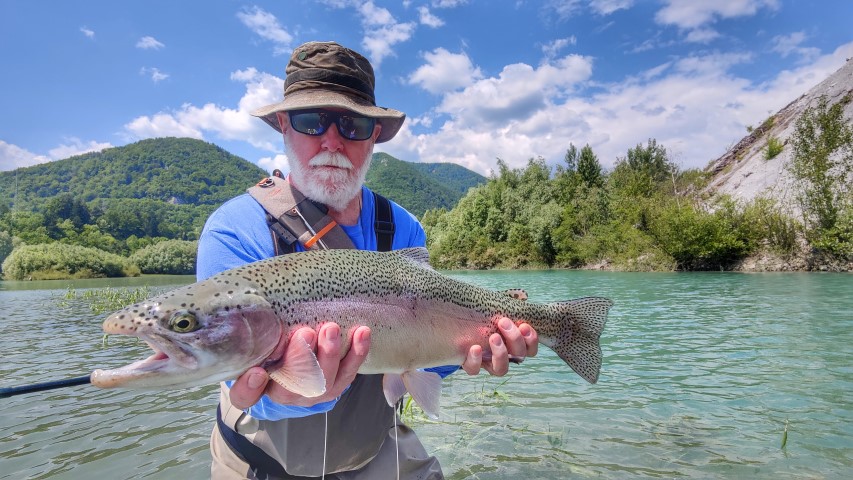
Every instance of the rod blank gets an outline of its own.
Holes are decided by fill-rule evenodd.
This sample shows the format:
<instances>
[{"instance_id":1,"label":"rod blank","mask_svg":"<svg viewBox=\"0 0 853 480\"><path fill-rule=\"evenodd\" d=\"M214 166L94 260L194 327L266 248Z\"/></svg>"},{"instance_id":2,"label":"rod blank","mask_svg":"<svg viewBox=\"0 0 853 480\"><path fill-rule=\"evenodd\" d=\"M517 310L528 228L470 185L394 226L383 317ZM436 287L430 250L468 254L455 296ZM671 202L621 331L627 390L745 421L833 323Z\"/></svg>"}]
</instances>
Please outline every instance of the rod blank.
<instances>
[{"instance_id":1,"label":"rod blank","mask_svg":"<svg viewBox=\"0 0 853 480\"><path fill-rule=\"evenodd\" d=\"M14 387L0 388L0 398L5 398L22 394L30 393L61 388L72 386L82 385L90 383L90 375L66 379Z\"/></svg>"}]
</instances>

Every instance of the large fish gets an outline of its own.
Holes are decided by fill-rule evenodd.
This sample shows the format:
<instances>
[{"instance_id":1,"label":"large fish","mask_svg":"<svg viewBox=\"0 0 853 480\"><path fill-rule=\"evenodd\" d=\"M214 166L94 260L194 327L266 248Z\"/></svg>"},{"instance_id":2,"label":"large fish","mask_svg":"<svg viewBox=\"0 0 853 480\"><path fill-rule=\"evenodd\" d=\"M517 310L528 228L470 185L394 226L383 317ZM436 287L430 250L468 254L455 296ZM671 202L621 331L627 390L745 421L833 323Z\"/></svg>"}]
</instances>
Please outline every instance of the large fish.
<instances>
[{"instance_id":1,"label":"large fish","mask_svg":"<svg viewBox=\"0 0 853 480\"><path fill-rule=\"evenodd\" d=\"M388 403L393 405L407 390L428 415L436 416L441 382L437 374L420 370L427 367L462 364L470 347L477 344L489 353L488 337L497 330L497 319L505 316L517 323L528 322L538 333L540 342L554 350L574 371L592 384L597 381L601 364L599 338L612 302L605 298L591 297L542 305L517 299L512 291L495 292L449 278L430 268L426 248L412 248L384 253L354 250L331 250L289 254L241 266L128 307L107 317L103 326L105 333L136 336L148 343L155 352L150 358L113 370L95 370L90 381L100 387L156 388L200 385L235 378L252 366L263 365L270 373L271 378L289 390L311 398L325 392L325 379L313 353L303 339L281 359L282 341L302 325L317 328L324 322L337 322L341 327L345 353L349 348L348 331L362 325L371 327L371 347L358 373L385 374L383 385Z\"/></svg>"}]
</instances>

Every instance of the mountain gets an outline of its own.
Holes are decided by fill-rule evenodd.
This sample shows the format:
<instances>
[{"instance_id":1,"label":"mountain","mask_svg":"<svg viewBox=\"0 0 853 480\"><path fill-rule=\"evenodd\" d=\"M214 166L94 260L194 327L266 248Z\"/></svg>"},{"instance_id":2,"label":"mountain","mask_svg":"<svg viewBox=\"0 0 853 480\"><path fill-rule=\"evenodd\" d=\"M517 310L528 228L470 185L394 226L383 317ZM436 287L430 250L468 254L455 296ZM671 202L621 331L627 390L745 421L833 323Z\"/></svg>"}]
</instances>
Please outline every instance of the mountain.
<instances>
[{"instance_id":1,"label":"mountain","mask_svg":"<svg viewBox=\"0 0 853 480\"><path fill-rule=\"evenodd\" d=\"M429 209L438 208L452 209L470 188L486 182L486 178L459 165L447 163L415 163L403 161L385 153L374 153L365 184L371 189L395 201L419 218Z\"/></svg>"},{"instance_id":2,"label":"mountain","mask_svg":"<svg viewBox=\"0 0 853 480\"><path fill-rule=\"evenodd\" d=\"M188 138L156 138L34 166L0 173L0 204L26 210L35 210L46 199L65 193L89 203L98 199L143 199L174 204L217 205L242 192L268 174L257 166L210 143Z\"/></svg>"},{"instance_id":3,"label":"mountain","mask_svg":"<svg viewBox=\"0 0 853 480\"><path fill-rule=\"evenodd\" d=\"M244 191L269 173L244 159L236 156L213 144L191 138L156 138L52 162L0 173L0 218L11 209L21 212L38 212L45 215L44 219L31 218L29 224L6 228L14 230L33 230L42 222L50 235L57 236L56 223L72 217L78 230L85 224L97 224L101 230L121 240L134 236L196 239L206 218L219 205ZM444 164L416 164L402 161L385 154L376 154L368 175L367 186L396 201L419 217L430 208L452 208L470 186L485 182L485 178L458 165Z\"/></svg>"},{"instance_id":4,"label":"mountain","mask_svg":"<svg viewBox=\"0 0 853 480\"><path fill-rule=\"evenodd\" d=\"M816 86L793 101L755 128L721 157L710 163L706 170L712 177L703 194L712 198L721 194L727 194L739 200L748 201L759 196L773 197L792 212L799 213L799 208L794 200L793 180L786 169L791 159L792 149L788 143L795 130L795 124L805 109L816 107L821 96L825 96L829 105L842 104L845 118L853 123L853 59L848 59L845 65ZM772 158L766 159L766 151L771 140L782 146L781 152Z\"/></svg>"}]
</instances>

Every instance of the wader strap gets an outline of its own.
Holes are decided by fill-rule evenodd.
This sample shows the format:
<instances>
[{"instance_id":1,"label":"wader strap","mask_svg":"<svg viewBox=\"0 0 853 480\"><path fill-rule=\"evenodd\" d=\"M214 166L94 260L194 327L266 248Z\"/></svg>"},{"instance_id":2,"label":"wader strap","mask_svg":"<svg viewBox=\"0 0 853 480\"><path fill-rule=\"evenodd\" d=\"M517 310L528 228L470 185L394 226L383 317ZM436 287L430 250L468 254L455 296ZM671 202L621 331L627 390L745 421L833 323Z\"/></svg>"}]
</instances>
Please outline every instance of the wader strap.
<instances>
[{"instance_id":1,"label":"wader strap","mask_svg":"<svg viewBox=\"0 0 853 480\"><path fill-rule=\"evenodd\" d=\"M264 179L254 186L248 189L248 193L263 206L268 215L268 224L279 241L274 242L278 254L294 252L294 244L297 240L308 250L321 249L354 248L351 241L344 231L327 215L328 209L324 206L311 201L284 179L273 176Z\"/></svg>"},{"instance_id":2,"label":"wader strap","mask_svg":"<svg viewBox=\"0 0 853 480\"><path fill-rule=\"evenodd\" d=\"M377 250L381 252L391 251L395 229L392 207L390 201L386 198L374 192L375 218L374 228L377 242Z\"/></svg>"},{"instance_id":3,"label":"wader strap","mask_svg":"<svg viewBox=\"0 0 853 480\"><path fill-rule=\"evenodd\" d=\"M285 478L289 476L281 465L260 448L255 445L242 435L237 433L222 420L221 407L217 406L216 419L219 431L225 442L233 452L250 465L257 478Z\"/></svg>"}]
</instances>

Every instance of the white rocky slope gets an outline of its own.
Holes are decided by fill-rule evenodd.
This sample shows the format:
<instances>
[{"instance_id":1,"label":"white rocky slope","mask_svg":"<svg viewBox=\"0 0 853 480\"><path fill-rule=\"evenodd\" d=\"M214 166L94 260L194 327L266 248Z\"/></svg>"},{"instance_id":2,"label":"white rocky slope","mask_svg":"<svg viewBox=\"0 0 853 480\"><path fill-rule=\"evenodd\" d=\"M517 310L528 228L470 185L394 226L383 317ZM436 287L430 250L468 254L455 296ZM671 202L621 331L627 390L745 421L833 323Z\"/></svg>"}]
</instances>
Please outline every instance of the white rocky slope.
<instances>
[{"instance_id":1,"label":"white rocky slope","mask_svg":"<svg viewBox=\"0 0 853 480\"><path fill-rule=\"evenodd\" d=\"M853 59L848 59L845 65L809 91L789 104L751 132L726 153L706 168L714 176L704 192L706 198L712 198L720 194L728 194L739 200L748 201L759 196L775 197L791 213L798 216L799 211L794 200L794 186L786 167L790 160L792 148L788 143L795 130L796 121L806 108L816 106L821 96L826 96L830 106L849 96L853 99ZM785 147L780 154L769 160L764 159L769 137L775 137L784 143ZM845 117L853 123L853 101L848 100L844 106Z\"/></svg>"}]
</instances>

